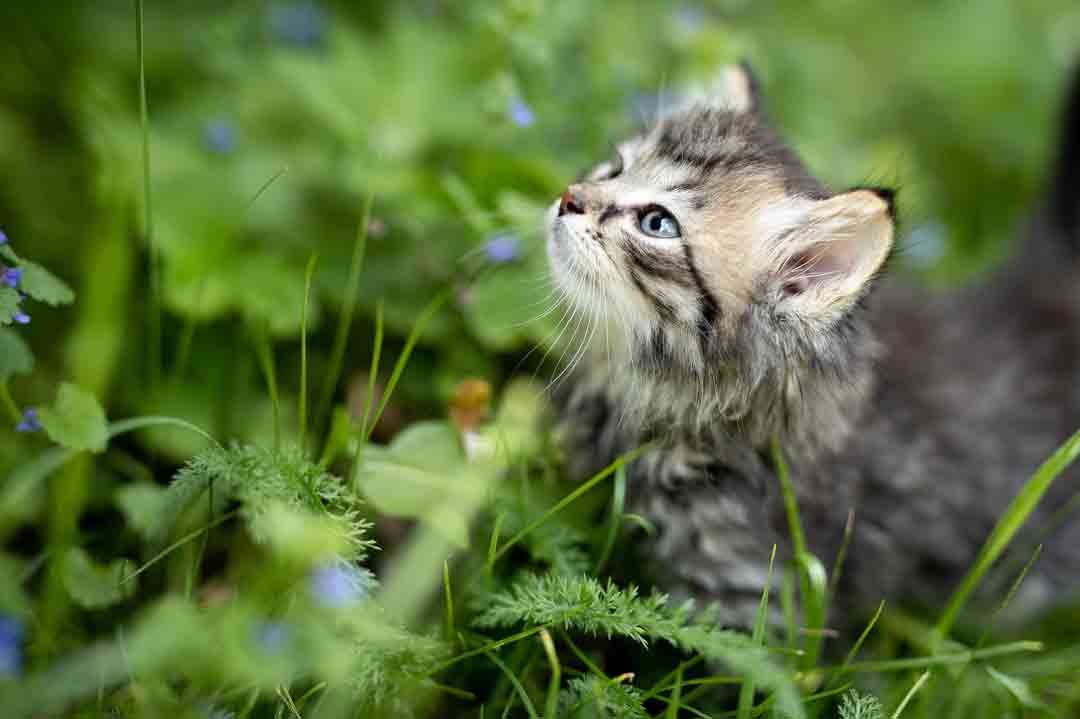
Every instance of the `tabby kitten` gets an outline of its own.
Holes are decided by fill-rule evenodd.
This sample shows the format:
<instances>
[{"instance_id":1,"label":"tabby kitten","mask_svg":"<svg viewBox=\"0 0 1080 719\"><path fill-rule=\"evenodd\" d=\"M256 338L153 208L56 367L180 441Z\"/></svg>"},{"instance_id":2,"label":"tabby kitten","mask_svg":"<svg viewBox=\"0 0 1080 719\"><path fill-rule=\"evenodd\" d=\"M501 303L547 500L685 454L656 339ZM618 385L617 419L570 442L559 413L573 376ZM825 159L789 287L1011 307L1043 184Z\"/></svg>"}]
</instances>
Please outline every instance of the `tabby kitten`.
<instances>
[{"instance_id":1,"label":"tabby kitten","mask_svg":"<svg viewBox=\"0 0 1080 719\"><path fill-rule=\"evenodd\" d=\"M618 145L616 154L567 189L546 216L548 253L555 285L592 326L584 358L560 391L561 415L574 473L583 477L649 440L657 444L627 469L631 504L658 529L646 547L661 584L677 593L718 601L729 622L748 625L756 609L774 543L790 556L787 524L768 448L775 437L787 455L810 550L829 566L839 549L849 511L854 511L854 530L838 600L850 607L882 598L937 603L952 588L1022 483L1080 423L1080 268L1076 185L1060 190L1035 223L1023 257L982 288L938 295L878 280L896 242L893 192L875 186L834 193L813 178L762 117L755 79L744 65L725 68L716 87L663 115L651 129ZM1080 522L1070 522L1052 536L1024 590L1029 601L1080 586ZM1075 487L1077 471L1061 478L1030 527L1037 530ZM1080 168L1080 149L1063 158L1062 177ZM1075 116L1066 138L1080 137Z\"/></svg>"}]
</instances>

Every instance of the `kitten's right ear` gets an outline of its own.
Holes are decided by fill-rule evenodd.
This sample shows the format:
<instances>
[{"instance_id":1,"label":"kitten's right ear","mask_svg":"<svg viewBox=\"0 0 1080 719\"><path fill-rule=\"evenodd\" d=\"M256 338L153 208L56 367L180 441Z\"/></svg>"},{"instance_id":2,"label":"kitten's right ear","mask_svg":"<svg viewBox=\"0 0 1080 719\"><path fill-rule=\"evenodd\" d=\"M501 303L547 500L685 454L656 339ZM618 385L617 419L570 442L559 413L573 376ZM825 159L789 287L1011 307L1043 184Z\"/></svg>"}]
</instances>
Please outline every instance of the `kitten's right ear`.
<instances>
[{"instance_id":1,"label":"kitten's right ear","mask_svg":"<svg viewBox=\"0 0 1080 719\"><path fill-rule=\"evenodd\" d=\"M878 188L863 188L815 202L784 236L777 261L780 268L775 280L788 305L805 316L824 319L842 312L861 296L890 254L895 232L893 192Z\"/></svg>"}]
</instances>

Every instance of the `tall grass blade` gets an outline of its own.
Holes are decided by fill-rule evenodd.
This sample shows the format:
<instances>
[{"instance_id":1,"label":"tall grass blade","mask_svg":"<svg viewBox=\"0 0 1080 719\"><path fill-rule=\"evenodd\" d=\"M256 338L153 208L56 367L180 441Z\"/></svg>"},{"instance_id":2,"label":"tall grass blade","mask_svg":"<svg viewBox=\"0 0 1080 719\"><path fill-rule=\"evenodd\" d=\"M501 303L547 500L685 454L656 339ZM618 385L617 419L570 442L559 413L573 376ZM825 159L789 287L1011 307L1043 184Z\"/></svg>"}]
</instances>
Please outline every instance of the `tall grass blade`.
<instances>
[{"instance_id":1,"label":"tall grass blade","mask_svg":"<svg viewBox=\"0 0 1080 719\"><path fill-rule=\"evenodd\" d=\"M935 629L938 639L943 640L949 633L964 606L991 566L1007 547L1013 538L1034 511L1038 503L1055 480L1080 454L1080 431L1077 431L1046 460L1024 486L995 526L973 565L948 603Z\"/></svg>"},{"instance_id":2,"label":"tall grass blade","mask_svg":"<svg viewBox=\"0 0 1080 719\"><path fill-rule=\"evenodd\" d=\"M891 719L899 719L904 710L915 695L930 678L930 671L926 671L920 676L906 694L894 713L891 715Z\"/></svg>"},{"instance_id":3,"label":"tall grass blade","mask_svg":"<svg viewBox=\"0 0 1080 719\"><path fill-rule=\"evenodd\" d=\"M766 583L763 589L752 633L753 641L760 645L764 643L765 632L767 621L769 594L773 576L774 563L778 546L774 544L771 553ZM748 678L743 684L740 692L736 714L737 719L749 719L753 704L755 692L755 685L752 679Z\"/></svg>"},{"instance_id":4,"label":"tall grass blade","mask_svg":"<svg viewBox=\"0 0 1080 719\"><path fill-rule=\"evenodd\" d=\"M561 666L552 637L549 631L545 629L540 634L541 642L549 664L550 677L545 706L545 719L558 719L558 702L562 671Z\"/></svg>"},{"instance_id":5,"label":"tall grass blade","mask_svg":"<svg viewBox=\"0 0 1080 719\"><path fill-rule=\"evenodd\" d=\"M144 0L135 0L136 30L136 42L141 140L143 212L143 226L149 253L149 277L151 289L151 300L148 307L149 317L149 335L148 348L149 380L151 395L156 397L160 382L161 362L161 293L159 259L153 229L152 216L151 167L148 107L145 68Z\"/></svg>"},{"instance_id":6,"label":"tall grass blade","mask_svg":"<svg viewBox=\"0 0 1080 719\"><path fill-rule=\"evenodd\" d=\"M622 519L625 506L626 484L625 467L619 467L615 474L611 518L604 546L597 561L596 573L600 575L610 558L622 523Z\"/></svg>"},{"instance_id":7,"label":"tall grass blade","mask_svg":"<svg viewBox=\"0 0 1080 719\"><path fill-rule=\"evenodd\" d=\"M298 404L299 438L299 444L301 448L306 448L307 421L307 379L308 375L307 360L307 343L310 296L312 279L319 254L312 252L305 270L304 298L301 322L301 365Z\"/></svg>"},{"instance_id":8,"label":"tall grass blade","mask_svg":"<svg viewBox=\"0 0 1080 719\"><path fill-rule=\"evenodd\" d=\"M1039 544L1036 548L1031 557L1017 576L999 605L986 623L986 626L975 645L976 649L982 648L989 637L1001 613L1005 611L1015 597L1030 570L1037 561L1041 554L1043 545Z\"/></svg>"},{"instance_id":9,"label":"tall grass blade","mask_svg":"<svg viewBox=\"0 0 1080 719\"><path fill-rule=\"evenodd\" d=\"M317 408L316 416L320 430L326 426L331 402L340 377L349 335L359 295L361 273L365 256L368 232L374 195L368 194L364 201L361 220L355 240L342 310L331 351L329 364Z\"/></svg>"},{"instance_id":10,"label":"tall grass blade","mask_svg":"<svg viewBox=\"0 0 1080 719\"><path fill-rule=\"evenodd\" d=\"M257 324L255 320L250 320L249 326L258 361L265 380L272 405L273 419L273 448L276 453L280 448L281 431L280 420L280 407L278 389L273 351L268 329L265 323L261 325Z\"/></svg>"},{"instance_id":11,"label":"tall grass blade","mask_svg":"<svg viewBox=\"0 0 1080 719\"><path fill-rule=\"evenodd\" d=\"M377 409L369 425L365 429L364 441L367 441L389 403L398 382L427 324L435 314L451 297L451 291L447 290L438 294L424 309L414 324L403 349L396 362L381 398Z\"/></svg>"},{"instance_id":12,"label":"tall grass blade","mask_svg":"<svg viewBox=\"0 0 1080 719\"><path fill-rule=\"evenodd\" d=\"M506 554L515 545L530 533L543 524L556 514L586 493L596 485L623 467L636 459L643 453L653 447L653 443L649 443L621 456L605 468L571 492L536 519L531 522L503 545L495 554L496 561Z\"/></svg>"}]
</instances>

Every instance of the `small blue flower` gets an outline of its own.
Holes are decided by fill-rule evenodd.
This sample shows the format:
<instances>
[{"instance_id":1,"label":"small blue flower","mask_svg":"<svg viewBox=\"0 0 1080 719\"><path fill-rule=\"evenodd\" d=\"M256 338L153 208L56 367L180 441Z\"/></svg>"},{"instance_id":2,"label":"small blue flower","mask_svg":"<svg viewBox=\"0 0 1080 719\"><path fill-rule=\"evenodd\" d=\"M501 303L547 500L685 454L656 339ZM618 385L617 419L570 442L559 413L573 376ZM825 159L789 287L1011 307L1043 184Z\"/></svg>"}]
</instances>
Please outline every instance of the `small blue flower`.
<instances>
[{"instance_id":1,"label":"small blue flower","mask_svg":"<svg viewBox=\"0 0 1080 719\"><path fill-rule=\"evenodd\" d=\"M273 33L282 43L301 49L308 50L318 49L324 45L329 23L329 16L325 10L313 2L295 2L275 4L270 11L270 26Z\"/></svg>"},{"instance_id":2,"label":"small blue flower","mask_svg":"<svg viewBox=\"0 0 1080 719\"><path fill-rule=\"evenodd\" d=\"M12 319L17 323L23 325L29 324L31 320L30 316L21 310L17 310L12 316Z\"/></svg>"},{"instance_id":3,"label":"small blue flower","mask_svg":"<svg viewBox=\"0 0 1080 719\"><path fill-rule=\"evenodd\" d=\"M523 128L532 126L536 120L533 111L520 96L511 99L508 112L510 120L516 125Z\"/></svg>"},{"instance_id":4,"label":"small blue flower","mask_svg":"<svg viewBox=\"0 0 1080 719\"><path fill-rule=\"evenodd\" d=\"M219 154L228 154L234 151L238 143L238 133L234 125L226 120L219 118L209 122L204 126L203 137L204 143L213 152Z\"/></svg>"},{"instance_id":5,"label":"small blue flower","mask_svg":"<svg viewBox=\"0 0 1080 719\"><path fill-rule=\"evenodd\" d=\"M281 622L272 621L263 623L256 631L256 642L263 651L267 653L277 653L283 650L289 642L291 638L291 633L289 627L285 624Z\"/></svg>"},{"instance_id":6,"label":"small blue flower","mask_svg":"<svg viewBox=\"0 0 1080 719\"><path fill-rule=\"evenodd\" d=\"M519 241L517 237L508 233L503 233L495 236L485 244L484 249L485 253L490 261L497 264L503 264L511 262L518 258L519 254Z\"/></svg>"},{"instance_id":7,"label":"small blue flower","mask_svg":"<svg viewBox=\"0 0 1080 719\"><path fill-rule=\"evenodd\" d=\"M377 585L377 581L370 571L342 559L338 559L313 570L309 578L309 588L317 601L325 607L340 608L365 599Z\"/></svg>"},{"instance_id":8,"label":"small blue flower","mask_svg":"<svg viewBox=\"0 0 1080 719\"><path fill-rule=\"evenodd\" d=\"M8 239L5 233L1 230L0 231L0 245L3 245L8 243Z\"/></svg>"},{"instance_id":9,"label":"small blue flower","mask_svg":"<svg viewBox=\"0 0 1080 719\"><path fill-rule=\"evenodd\" d=\"M0 678L5 677L18 676L21 672L23 663L22 642L25 632L23 624L13 617L0 615Z\"/></svg>"},{"instance_id":10,"label":"small blue flower","mask_svg":"<svg viewBox=\"0 0 1080 719\"><path fill-rule=\"evenodd\" d=\"M16 427L16 432L29 433L36 432L42 429L38 416L38 410L35 408L27 408L23 414L23 419Z\"/></svg>"},{"instance_id":11,"label":"small blue flower","mask_svg":"<svg viewBox=\"0 0 1080 719\"><path fill-rule=\"evenodd\" d=\"M17 288L23 274L23 270L19 268L7 268L2 275L2 283L7 286L13 288Z\"/></svg>"}]
</instances>

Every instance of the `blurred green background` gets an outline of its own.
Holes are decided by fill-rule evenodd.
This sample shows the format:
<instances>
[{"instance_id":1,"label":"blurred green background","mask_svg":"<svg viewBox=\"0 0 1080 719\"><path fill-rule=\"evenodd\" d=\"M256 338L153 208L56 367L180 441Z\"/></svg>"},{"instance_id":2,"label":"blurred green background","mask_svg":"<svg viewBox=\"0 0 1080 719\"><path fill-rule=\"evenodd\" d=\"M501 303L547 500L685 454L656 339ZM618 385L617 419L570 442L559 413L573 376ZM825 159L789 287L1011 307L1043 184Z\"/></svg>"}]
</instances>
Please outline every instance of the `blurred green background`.
<instances>
[{"instance_id":1,"label":"blurred green background","mask_svg":"<svg viewBox=\"0 0 1080 719\"><path fill-rule=\"evenodd\" d=\"M1080 8L1074 0L895 2L744 0L684 2L494 0L490 2L146 1L144 41L149 124L143 137L134 3L120 0L0 3L0 227L19 254L49 267L77 292L72 306L29 305L30 324L0 327L0 351L22 339L34 352L32 373L0 364L16 412L50 404L60 382L72 382L100 399L109 419L162 414L190 421L219 439L271 446L276 412L263 373L272 354L283 434L297 436L306 272L313 259L306 354L312 444L324 438L332 408L363 415L377 305L386 313L381 388L416 319L435 297L448 296L426 326L374 436L382 442L418 420L444 418L463 379L481 378L499 390L510 378L552 372L530 348L548 341L559 317L542 315L549 295L539 213L583 167L607 155L611 145L649 120L663 99L736 59L749 59L763 83L766 111L815 172L835 189L868 183L898 186L903 240L901 271L930 284L966 283L1004 257L1039 196L1054 156L1057 111L1067 74L1080 57ZM17 432L5 413L0 438L0 539L24 578L90 533L101 559L127 545L108 532L122 524L112 493L128 483L161 484L207 443L198 434L159 427L115 443L98 462L83 458L24 495L14 470L49 450L44 433ZM30 661L37 667L122 621L93 614L69 634L70 607L55 573L33 589L40 623ZM357 240L368 200L372 206L355 308L350 301ZM351 330L339 382L333 363L338 326ZM144 138L149 144L149 188L144 187Z\"/></svg>"},{"instance_id":2,"label":"blurred green background","mask_svg":"<svg viewBox=\"0 0 1080 719\"><path fill-rule=\"evenodd\" d=\"M37 372L13 389L20 400L35 404L58 378L75 378L108 400L110 416L155 410L189 417L223 437L264 432L269 411L242 319L267 325L287 358L297 350L306 260L319 253L313 296L313 379L316 385L342 299L364 195L374 194L374 218L348 367L366 368L373 304L383 298L390 337L402 336L427 300L444 287L454 287L455 301L437 316L404 380L402 398L415 415L432 411L463 376L499 377L509 355L548 335L549 322L528 323L546 295L538 212L578 171L653 112L659 97L735 58L749 58L762 78L769 114L817 173L835 188L871 181L900 187L907 265L934 280L963 280L1000 257L1043 181L1064 74L1080 51L1080 8L1068 0L880 3L730 2L672 4L633 2L148 2L145 19L154 238L160 252L164 323L160 382L150 387L149 261L142 223L142 169L133 4L106 0L98 2L4 3L0 18L0 225L20 250L69 280L81 297L74 310L42 310L23 332L39 355ZM506 233L513 260L473 282L489 241ZM8 462L22 450L4 432L0 455ZM178 459L191 448L159 447Z\"/></svg>"}]
</instances>

